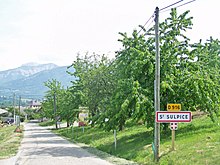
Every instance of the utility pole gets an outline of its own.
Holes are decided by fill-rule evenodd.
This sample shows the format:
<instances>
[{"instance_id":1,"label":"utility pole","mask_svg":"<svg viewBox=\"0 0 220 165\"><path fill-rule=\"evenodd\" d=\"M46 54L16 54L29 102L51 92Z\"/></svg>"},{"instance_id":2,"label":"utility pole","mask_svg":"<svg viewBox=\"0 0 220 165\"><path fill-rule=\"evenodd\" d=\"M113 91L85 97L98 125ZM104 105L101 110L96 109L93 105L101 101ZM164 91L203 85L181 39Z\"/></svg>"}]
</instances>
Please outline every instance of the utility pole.
<instances>
[{"instance_id":1,"label":"utility pole","mask_svg":"<svg viewBox=\"0 0 220 165\"><path fill-rule=\"evenodd\" d=\"M21 96L19 96L19 125L20 127L21 115Z\"/></svg>"},{"instance_id":2,"label":"utility pole","mask_svg":"<svg viewBox=\"0 0 220 165\"><path fill-rule=\"evenodd\" d=\"M154 142L154 146L155 150L154 155L154 160L158 162L159 161L160 149L160 124L156 122L156 111L160 111L160 59L159 42L159 9L160 8L156 7L155 12L155 38L156 56L155 74L155 92L155 119Z\"/></svg>"},{"instance_id":3,"label":"utility pole","mask_svg":"<svg viewBox=\"0 0 220 165\"><path fill-rule=\"evenodd\" d=\"M13 104L14 116L14 125L16 122L15 119L16 121L15 110L15 93L13 93Z\"/></svg>"},{"instance_id":4,"label":"utility pole","mask_svg":"<svg viewBox=\"0 0 220 165\"><path fill-rule=\"evenodd\" d=\"M56 129L58 129L57 121L56 110L57 106L56 108L56 93L54 91L54 116Z\"/></svg>"}]
</instances>

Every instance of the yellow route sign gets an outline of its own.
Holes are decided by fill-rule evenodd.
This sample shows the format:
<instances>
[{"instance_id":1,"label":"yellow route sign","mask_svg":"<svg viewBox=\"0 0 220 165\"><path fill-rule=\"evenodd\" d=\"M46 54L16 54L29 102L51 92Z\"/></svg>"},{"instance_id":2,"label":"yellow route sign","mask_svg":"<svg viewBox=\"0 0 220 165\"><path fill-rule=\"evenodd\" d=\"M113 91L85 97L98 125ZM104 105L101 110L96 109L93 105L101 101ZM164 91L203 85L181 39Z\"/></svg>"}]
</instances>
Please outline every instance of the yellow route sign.
<instances>
[{"instance_id":1,"label":"yellow route sign","mask_svg":"<svg viewBox=\"0 0 220 165\"><path fill-rule=\"evenodd\" d=\"M181 109L181 104L167 104L167 111L172 112L179 112Z\"/></svg>"}]
</instances>

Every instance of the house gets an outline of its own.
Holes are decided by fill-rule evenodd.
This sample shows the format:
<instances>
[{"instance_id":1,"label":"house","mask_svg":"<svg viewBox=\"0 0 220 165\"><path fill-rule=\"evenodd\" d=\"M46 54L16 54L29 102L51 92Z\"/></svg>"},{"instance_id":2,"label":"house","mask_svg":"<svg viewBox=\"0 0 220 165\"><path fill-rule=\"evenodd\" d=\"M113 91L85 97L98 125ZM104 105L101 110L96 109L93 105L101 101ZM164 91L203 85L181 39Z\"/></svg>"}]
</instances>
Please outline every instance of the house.
<instances>
[{"instance_id":1,"label":"house","mask_svg":"<svg viewBox=\"0 0 220 165\"><path fill-rule=\"evenodd\" d=\"M41 102L37 100L32 100L29 105L29 108L34 109L40 109L41 107Z\"/></svg>"}]
</instances>

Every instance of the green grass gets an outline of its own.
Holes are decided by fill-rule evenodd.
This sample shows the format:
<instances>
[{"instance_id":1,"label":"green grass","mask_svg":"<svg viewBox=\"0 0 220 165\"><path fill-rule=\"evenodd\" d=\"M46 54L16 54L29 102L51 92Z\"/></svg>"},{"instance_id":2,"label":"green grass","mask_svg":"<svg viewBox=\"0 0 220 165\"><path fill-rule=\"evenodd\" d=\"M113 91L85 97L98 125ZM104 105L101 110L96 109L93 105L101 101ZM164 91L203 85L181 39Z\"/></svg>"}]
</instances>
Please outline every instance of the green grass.
<instances>
[{"instance_id":1,"label":"green grass","mask_svg":"<svg viewBox=\"0 0 220 165\"><path fill-rule=\"evenodd\" d=\"M176 135L175 146L176 150L171 152L171 131L169 130L165 134L161 134L160 152L161 154L160 165L175 165L188 165L219 164L220 160L220 127L217 123L213 123L208 117L204 116L203 117L195 119L190 123L180 123ZM147 129L145 125L134 125L128 127L124 130L120 132L117 132L117 148L115 151L114 143L114 139L113 132L106 132L98 128L85 127L84 134L82 128L74 127L73 131L69 128L60 129L54 131L57 133L70 139L75 142L84 143L103 151L116 156L137 162L141 164L157 164L153 162L153 154L151 145L153 140L153 129Z\"/></svg>"},{"instance_id":2,"label":"green grass","mask_svg":"<svg viewBox=\"0 0 220 165\"><path fill-rule=\"evenodd\" d=\"M9 126L7 127L1 127L0 130L0 159L8 158L12 156L16 155L16 154L18 150L19 145L20 147L20 143L22 139L23 135L22 133L15 133L14 131L16 128L16 126Z\"/></svg>"},{"instance_id":3,"label":"green grass","mask_svg":"<svg viewBox=\"0 0 220 165\"><path fill-rule=\"evenodd\" d=\"M207 164L219 164L220 160L220 126L216 123L212 123L209 118L205 117L201 117L203 118L193 120L193 122L188 124L180 124L180 128L176 133L176 151L172 152L167 151L161 159L161 164L192 164L196 165ZM170 146L170 141L165 141L167 142L162 143L162 147L161 150L164 151L168 150L169 144Z\"/></svg>"},{"instance_id":4,"label":"green grass","mask_svg":"<svg viewBox=\"0 0 220 165\"><path fill-rule=\"evenodd\" d=\"M52 120L47 120L49 121L45 121L38 124L41 126L51 126L55 124L56 123Z\"/></svg>"}]
</instances>

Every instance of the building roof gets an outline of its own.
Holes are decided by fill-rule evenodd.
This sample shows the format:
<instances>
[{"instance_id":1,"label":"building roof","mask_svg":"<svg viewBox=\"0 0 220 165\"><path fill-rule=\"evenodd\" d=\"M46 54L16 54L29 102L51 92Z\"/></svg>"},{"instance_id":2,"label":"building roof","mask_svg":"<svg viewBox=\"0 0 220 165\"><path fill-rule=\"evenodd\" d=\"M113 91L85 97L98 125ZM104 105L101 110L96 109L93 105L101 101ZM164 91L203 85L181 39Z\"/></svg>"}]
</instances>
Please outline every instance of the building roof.
<instances>
[{"instance_id":1,"label":"building roof","mask_svg":"<svg viewBox=\"0 0 220 165\"><path fill-rule=\"evenodd\" d=\"M0 114L4 114L9 112L8 111L3 109L0 109Z\"/></svg>"},{"instance_id":2,"label":"building roof","mask_svg":"<svg viewBox=\"0 0 220 165\"><path fill-rule=\"evenodd\" d=\"M40 102L36 100L32 100L30 104L30 106L41 106L41 102Z\"/></svg>"}]
</instances>

